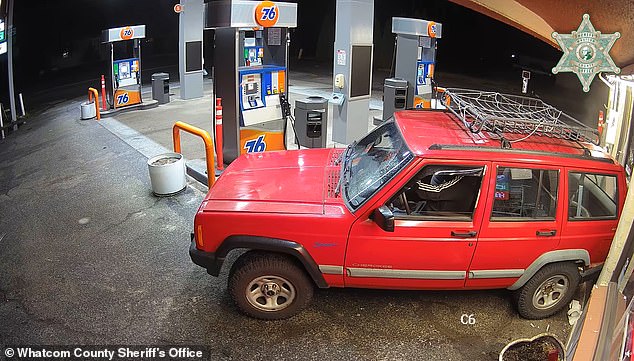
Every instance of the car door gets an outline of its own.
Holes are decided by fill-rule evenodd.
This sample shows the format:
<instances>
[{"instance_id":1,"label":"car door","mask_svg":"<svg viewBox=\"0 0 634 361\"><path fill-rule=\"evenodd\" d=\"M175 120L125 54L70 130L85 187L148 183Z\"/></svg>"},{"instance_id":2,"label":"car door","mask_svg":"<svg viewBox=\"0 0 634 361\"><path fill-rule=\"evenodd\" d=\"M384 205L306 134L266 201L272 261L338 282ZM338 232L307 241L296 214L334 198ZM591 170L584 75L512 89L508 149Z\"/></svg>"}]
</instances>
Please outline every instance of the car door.
<instances>
[{"instance_id":1,"label":"car door","mask_svg":"<svg viewBox=\"0 0 634 361\"><path fill-rule=\"evenodd\" d=\"M561 167L543 166L530 166L515 163L495 162L490 182L487 207L474 256L470 266L466 287L471 288L484 288L507 287L513 284L533 261L546 252L556 249L560 239L561 223L563 211L559 201L564 196L561 178L563 174Z\"/></svg>"},{"instance_id":2,"label":"car door","mask_svg":"<svg viewBox=\"0 0 634 361\"><path fill-rule=\"evenodd\" d=\"M591 263L600 263L604 261L607 255L618 224L618 215L624 201L624 193L625 184L620 182L618 173L613 172L567 168L566 187L567 200L565 203L568 210L564 213L563 222L564 226L561 235L561 248L587 250L589 254Z\"/></svg>"},{"instance_id":3,"label":"car door","mask_svg":"<svg viewBox=\"0 0 634 361\"><path fill-rule=\"evenodd\" d=\"M464 287L466 272L474 251L485 205L485 198L479 195L487 193L489 162L423 161L410 176L374 203L372 207L386 206L394 216L394 232L387 232L366 215L360 217L351 227L345 259L345 286L350 287L416 289L456 289Z\"/></svg>"}]
</instances>

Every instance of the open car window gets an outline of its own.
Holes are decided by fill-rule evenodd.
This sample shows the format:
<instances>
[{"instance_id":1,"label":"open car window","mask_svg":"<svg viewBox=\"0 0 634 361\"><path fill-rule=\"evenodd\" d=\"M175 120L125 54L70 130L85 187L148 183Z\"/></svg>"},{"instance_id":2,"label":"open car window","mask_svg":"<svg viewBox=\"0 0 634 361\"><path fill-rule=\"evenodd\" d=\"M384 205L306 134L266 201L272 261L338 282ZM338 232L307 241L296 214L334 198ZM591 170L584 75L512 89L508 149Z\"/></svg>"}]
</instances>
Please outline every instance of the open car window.
<instances>
[{"instance_id":1,"label":"open car window","mask_svg":"<svg viewBox=\"0 0 634 361\"><path fill-rule=\"evenodd\" d=\"M608 175L574 172L570 172L568 179L569 184L568 189L568 216L569 220L589 220L616 219L617 215L617 180L615 175Z\"/></svg>"},{"instance_id":2,"label":"open car window","mask_svg":"<svg viewBox=\"0 0 634 361\"><path fill-rule=\"evenodd\" d=\"M387 204L397 218L408 218L444 220L454 220L467 221L472 219L481 188L484 166L478 166L472 167L466 166L428 165L415 175Z\"/></svg>"}]
</instances>

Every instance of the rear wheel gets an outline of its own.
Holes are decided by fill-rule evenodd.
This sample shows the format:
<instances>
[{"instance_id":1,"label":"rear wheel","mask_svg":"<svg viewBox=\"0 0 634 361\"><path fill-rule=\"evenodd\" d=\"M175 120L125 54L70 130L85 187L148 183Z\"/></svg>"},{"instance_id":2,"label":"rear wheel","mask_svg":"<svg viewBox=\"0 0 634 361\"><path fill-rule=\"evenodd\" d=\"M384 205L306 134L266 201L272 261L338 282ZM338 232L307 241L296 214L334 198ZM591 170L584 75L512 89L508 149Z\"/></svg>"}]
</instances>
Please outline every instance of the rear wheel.
<instances>
[{"instance_id":1,"label":"rear wheel","mask_svg":"<svg viewBox=\"0 0 634 361\"><path fill-rule=\"evenodd\" d=\"M548 317L556 313L566 306L572 299L579 283L580 279L578 268L574 263L553 263L545 266L541 269L521 288L516 293L518 311L522 317L529 319L540 319Z\"/></svg>"},{"instance_id":2,"label":"rear wheel","mask_svg":"<svg viewBox=\"0 0 634 361\"><path fill-rule=\"evenodd\" d=\"M239 258L232 267L229 277L228 290L240 310L246 314L255 318L271 320L288 318L300 312L309 303L313 293L313 284L304 271L293 259L284 255L272 253L248 252Z\"/></svg>"}]
</instances>

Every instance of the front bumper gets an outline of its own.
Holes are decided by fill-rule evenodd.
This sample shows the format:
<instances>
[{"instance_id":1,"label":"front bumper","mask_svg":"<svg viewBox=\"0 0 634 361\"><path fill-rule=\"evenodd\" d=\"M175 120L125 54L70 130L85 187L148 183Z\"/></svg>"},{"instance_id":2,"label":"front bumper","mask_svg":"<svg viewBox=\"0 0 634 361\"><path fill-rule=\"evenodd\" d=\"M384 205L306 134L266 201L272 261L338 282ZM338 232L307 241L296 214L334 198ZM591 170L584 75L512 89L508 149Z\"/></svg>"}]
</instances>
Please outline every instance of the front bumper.
<instances>
[{"instance_id":1,"label":"front bumper","mask_svg":"<svg viewBox=\"0 0 634 361\"><path fill-rule=\"evenodd\" d=\"M208 273L214 276L218 276L223 262L224 262L224 258L216 257L216 254L212 252L207 252L197 249L193 233L191 236L191 242L189 250L189 254L191 259L193 263L206 269Z\"/></svg>"}]
</instances>

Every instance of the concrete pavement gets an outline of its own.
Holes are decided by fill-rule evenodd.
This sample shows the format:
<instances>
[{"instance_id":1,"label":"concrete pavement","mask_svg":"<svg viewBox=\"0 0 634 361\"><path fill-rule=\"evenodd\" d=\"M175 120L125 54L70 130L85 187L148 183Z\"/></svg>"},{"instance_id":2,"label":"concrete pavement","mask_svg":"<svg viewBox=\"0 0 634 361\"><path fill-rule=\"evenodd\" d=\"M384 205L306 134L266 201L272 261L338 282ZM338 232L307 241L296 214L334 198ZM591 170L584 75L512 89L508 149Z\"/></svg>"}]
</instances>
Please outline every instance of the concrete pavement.
<instances>
[{"instance_id":1,"label":"concrete pavement","mask_svg":"<svg viewBox=\"0 0 634 361\"><path fill-rule=\"evenodd\" d=\"M103 118L103 124L114 133L118 135L134 134L133 138L138 143L141 136L145 136L148 141L157 143L166 149L172 149L172 126L177 121L182 121L203 129L213 135L212 122L213 83L208 79L204 80L204 97L187 101L180 99L180 88L177 82L171 84L171 102L156 108L116 114ZM328 97L330 93L330 79L324 76L319 76L302 73L295 74L295 78L290 79L289 100L293 108L296 100L312 96ZM205 154L202 141L195 136L183 135L181 139L182 143L182 152L186 158L192 159L204 158ZM372 123L373 117L382 115L381 91L373 90L368 121L368 130L373 127ZM328 122L328 147L341 147L346 145L332 142L332 121ZM286 141L290 149L296 148L290 122ZM332 106L329 106L329 120L332 120ZM152 96L146 92L147 97ZM132 130L125 129L126 126Z\"/></svg>"}]
</instances>

